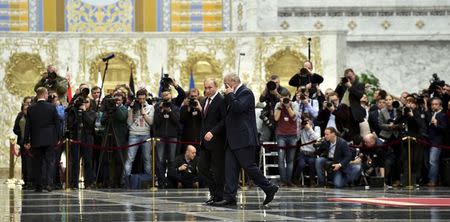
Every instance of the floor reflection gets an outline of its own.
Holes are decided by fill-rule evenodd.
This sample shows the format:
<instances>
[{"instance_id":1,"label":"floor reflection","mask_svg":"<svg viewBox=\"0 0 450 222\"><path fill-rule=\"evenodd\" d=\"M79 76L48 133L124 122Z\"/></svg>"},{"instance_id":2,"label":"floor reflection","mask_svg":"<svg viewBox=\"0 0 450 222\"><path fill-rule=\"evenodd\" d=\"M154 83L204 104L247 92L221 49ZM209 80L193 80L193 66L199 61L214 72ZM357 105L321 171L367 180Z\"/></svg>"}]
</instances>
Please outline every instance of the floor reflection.
<instances>
[{"instance_id":1,"label":"floor reflection","mask_svg":"<svg viewBox=\"0 0 450 222\"><path fill-rule=\"evenodd\" d=\"M36 193L32 191L22 190L16 186L9 187L2 183L0 196L2 212L2 221L163 221L278 221L301 220L358 220L363 221L368 219L383 220L434 221L441 221L450 218L450 208L442 207L393 207L360 203L330 202L328 198L343 197L363 197L367 198L384 197L450 197L450 190L443 188L430 190L424 189L412 191L400 190L365 190L356 188L339 190L331 189L319 189L301 188L281 189L272 203L268 207L260 206L264 198L264 193L257 189L250 189L239 193L237 207L213 207L202 205L208 196L207 190L162 190L155 192L147 190L88 190L66 191L54 191L50 193Z\"/></svg>"}]
</instances>

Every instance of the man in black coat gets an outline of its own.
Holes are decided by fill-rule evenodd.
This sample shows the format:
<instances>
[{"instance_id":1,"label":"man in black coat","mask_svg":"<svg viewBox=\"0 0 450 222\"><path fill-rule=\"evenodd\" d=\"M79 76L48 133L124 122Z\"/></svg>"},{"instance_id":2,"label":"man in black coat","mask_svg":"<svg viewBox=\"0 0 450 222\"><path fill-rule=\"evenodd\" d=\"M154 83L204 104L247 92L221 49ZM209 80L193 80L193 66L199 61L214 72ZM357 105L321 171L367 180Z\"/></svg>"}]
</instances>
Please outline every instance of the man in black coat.
<instances>
[{"instance_id":1,"label":"man in black coat","mask_svg":"<svg viewBox=\"0 0 450 222\"><path fill-rule=\"evenodd\" d=\"M327 170L329 176L333 177L332 179L335 186L339 188L345 186L347 182L347 178L350 174L350 168L349 164L352 158L352 154L350 149L346 141L336 135L337 131L334 127L329 127L325 129L325 142L323 142L318 151L320 157L316 159L315 165L318 178L319 185L326 185L326 179L324 173Z\"/></svg>"},{"instance_id":2,"label":"man in black coat","mask_svg":"<svg viewBox=\"0 0 450 222\"><path fill-rule=\"evenodd\" d=\"M205 202L207 205L223 200L224 178L224 169L225 151L224 147L225 143L225 138L224 121L226 113L224 102L224 98L218 91L218 86L216 81L212 79L207 79L204 83L205 94L206 98L202 105L202 127L200 135L202 152L199 162L199 171L201 175L205 180L208 186L210 193L210 199Z\"/></svg>"},{"instance_id":3,"label":"man in black coat","mask_svg":"<svg viewBox=\"0 0 450 222\"><path fill-rule=\"evenodd\" d=\"M51 192L53 182L54 146L57 142L59 123L57 112L55 106L47 102L48 97L48 93L47 89L43 87L39 87L36 91L37 97L37 103L31 106L28 111L28 115L26 123L24 141L26 149L32 149L34 171L33 171L35 178L34 183L36 192L42 192L43 188Z\"/></svg>"},{"instance_id":4,"label":"man in black coat","mask_svg":"<svg viewBox=\"0 0 450 222\"><path fill-rule=\"evenodd\" d=\"M359 127L359 123L363 122L366 115L366 111L360 104L360 100L364 94L365 91L365 87L363 83L360 83L357 77L352 69L347 69L344 73L345 78L342 78L341 82L334 91L339 95L340 101L343 104L345 104L350 107L351 111L351 126L349 134L355 136L359 136L360 131ZM352 138L353 141L356 138Z\"/></svg>"},{"instance_id":5,"label":"man in black coat","mask_svg":"<svg viewBox=\"0 0 450 222\"><path fill-rule=\"evenodd\" d=\"M255 108L255 99L252 91L242 84L238 75L234 74L229 74L224 77L225 91L225 102L227 109L225 120L226 137L225 164L225 179L224 200L214 203L215 206L236 205L236 196L238 185L238 179L241 166L248 176L266 193L266 197L262 204L265 205L272 201L276 192L278 191L278 187L270 183L266 177L260 171L255 162L255 148L259 145L256 125Z\"/></svg>"}]
</instances>

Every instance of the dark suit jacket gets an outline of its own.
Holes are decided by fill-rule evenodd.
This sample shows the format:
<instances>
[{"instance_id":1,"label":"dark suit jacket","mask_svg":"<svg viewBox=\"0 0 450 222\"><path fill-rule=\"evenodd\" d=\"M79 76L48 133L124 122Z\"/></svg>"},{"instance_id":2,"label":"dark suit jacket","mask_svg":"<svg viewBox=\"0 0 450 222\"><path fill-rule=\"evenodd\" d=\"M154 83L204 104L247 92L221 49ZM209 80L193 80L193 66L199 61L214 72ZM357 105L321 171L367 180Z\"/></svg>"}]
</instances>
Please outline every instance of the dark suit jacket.
<instances>
[{"instance_id":1,"label":"dark suit jacket","mask_svg":"<svg viewBox=\"0 0 450 222\"><path fill-rule=\"evenodd\" d=\"M379 116L379 112L378 108L374 110L370 112L369 111L369 116L368 121L370 128L372 132L376 133L376 135L380 135L379 134L381 130L378 121Z\"/></svg>"},{"instance_id":2,"label":"dark suit jacket","mask_svg":"<svg viewBox=\"0 0 450 222\"><path fill-rule=\"evenodd\" d=\"M28 108L28 113L25 130L24 144L31 143L31 147L35 148L39 147L55 145L57 142L58 133L59 125L59 120L55 106L45 101L39 101L33 105Z\"/></svg>"},{"instance_id":3,"label":"dark suit jacket","mask_svg":"<svg viewBox=\"0 0 450 222\"><path fill-rule=\"evenodd\" d=\"M431 118L427 121L428 129L428 135L431 143L434 144L443 144L447 126L447 118L445 114L441 111L442 112L437 113L435 117L438 123L437 126L430 124ZM433 116L429 115L430 118Z\"/></svg>"},{"instance_id":4,"label":"dark suit jacket","mask_svg":"<svg viewBox=\"0 0 450 222\"><path fill-rule=\"evenodd\" d=\"M205 115L202 114L203 119L202 123L202 127L200 135L200 139L203 145L207 149L223 149L225 144L225 133L224 126L225 122L226 109L224 101L224 98L219 92L210 103L208 107L207 114ZM212 140L208 142L203 140L205 134L210 131L213 135ZM201 105L204 111L206 103L206 99Z\"/></svg>"},{"instance_id":5,"label":"dark suit jacket","mask_svg":"<svg viewBox=\"0 0 450 222\"><path fill-rule=\"evenodd\" d=\"M226 136L227 142L232 150L253 146L258 146L258 135L256 126L255 107L255 99L253 94L251 90L244 85L242 85L237 91L236 93L230 93L225 96L225 101L227 108L227 112L225 120Z\"/></svg>"},{"instance_id":6,"label":"dark suit jacket","mask_svg":"<svg viewBox=\"0 0 450 222\"><path fill-rule=\"evenodd\" d=\"M366 114L366 112L363 107L361 107L360 103L360 99L361 99L365 91L365 87L363 83L360 83L357 79L352 83L352 87L349 88L349 98L350 106L353 118L358 122L363 122ZM347 89L345 85L339 84L335 90L337 94L338 94L341 101Z\"/></svg>"},{"instance_id":7,"label":"dark suit jacket","mask_svg":"<svg viewBox=\"0 0 450 222\"><path fill-rule=\"evenodd\" d=\"M336 143L336 145L333 159L333 163L335 164L340 163L342 166L341 170L342 169L343 169L348 166L348 165L352 158L352 153L346 141L338 136ZM328 157L330 142L328 141L324 141L326 142L323 142L319 149L319 153L323 154L321 155L327 157Z\"/></svg>"}]
</instances>

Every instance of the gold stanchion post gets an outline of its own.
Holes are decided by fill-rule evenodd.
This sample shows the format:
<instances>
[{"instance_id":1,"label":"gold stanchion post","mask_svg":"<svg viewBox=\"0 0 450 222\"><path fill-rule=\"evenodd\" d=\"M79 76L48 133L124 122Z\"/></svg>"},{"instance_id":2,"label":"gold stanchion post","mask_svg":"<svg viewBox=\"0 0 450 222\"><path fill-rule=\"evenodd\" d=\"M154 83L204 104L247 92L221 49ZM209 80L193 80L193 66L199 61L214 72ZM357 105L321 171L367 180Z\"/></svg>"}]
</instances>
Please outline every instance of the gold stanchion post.
<instances>
[{"instance_id":1,"label":"gold stanchion post","mask_svg":"<svg viewBox=\"0 0 450 222\"><path fill-rule=\"evenodd\" d=\"M69 164L69 144L70 140L68 138L65 140L65 144L66 160L66 165L65 174L66 178L65 189L66 191L70 190L69 183L69 167L70 169Z\"/></svg>"},{"instance_id":2,"label":"gold stanchion post","mask_svg":"<svg viewBox=\"0 0 450 222\"><path fill-rule=\"evenodd\" d=\"M415 140L415 138L410 136L408 136L401 139L404 140L406 139L408 144L408 162L408 185L405 187L408 189L413 189L411 170L411 140Z\"/></svg>"},{"instance_id":3,"label":"gold stanchion post","mask_svg":"<svg viewBox=\"0 0 450 222\"><path fill-rule=\"evenodd\" d=\"M242 190L246 190L248 189L245 179L245 173L244 169L241 169L242 181L242 188L241 186Z\"/></svg>"},{"instance_id":4,"label":"gold stanchion post","mask_svg":"<svg viewBox=\"0 0 450 222\"><path fill-rule=\"evenodd\" d=\"M9 179L14 180L14 171L15 165L14 156L16 144L16 139L12 137L10 139L10 154L9 171Z\"/></svg>"},{"instance_id":5,"label":"gold stanchion post","mask_svg":"<svg viewBox=\"0 0 450 222\"><path fill-rule=\"evenodd\" d=\"M151 186L150 191L154 192L158 191L158 189L155 185L155 171L156 167L155 160L155 154L156 138L150 138L146 141L151 143L152 151L152 177L151 175L152 181L152 188Z\"/></svg>"}]
</instances>

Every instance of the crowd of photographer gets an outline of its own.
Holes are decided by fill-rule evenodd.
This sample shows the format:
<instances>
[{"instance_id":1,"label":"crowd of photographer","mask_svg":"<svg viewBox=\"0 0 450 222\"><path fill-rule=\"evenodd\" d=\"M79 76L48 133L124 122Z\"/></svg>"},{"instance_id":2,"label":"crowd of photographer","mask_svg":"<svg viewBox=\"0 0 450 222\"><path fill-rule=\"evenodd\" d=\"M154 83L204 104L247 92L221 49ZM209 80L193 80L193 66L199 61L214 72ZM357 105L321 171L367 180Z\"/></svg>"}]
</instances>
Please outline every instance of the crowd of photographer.
<instances>
[{"instance_id":1,"label":"crowd of photographer","mask_svg":"<svg viewBox=\"0 0 450 222\"><path fill-rule=\"evenodd\" d=\"M305 182L311 186L329 186L342 187L352 185L366 185L370 183L387 186L425 185L433 187L438 184L449 185L449 181L439 171L449 172L448 159L450 155L449 125L450 115L449 107L450 87L435 74L430 82L430 87L418 93L405 92L398 98L381 89L376 89L370 102L367 97L368 87L360 81L352 69L345 70L343 78L336 88L322 91L320 84L324 79L313 71L312 65L308 60L296 75L291 78L288 84L297 88L295 96L291 97L285 88L279 84L279 77L273 74L260 97L261 105L259 131L263 142L276 141L278 152L278 169L281 185L289 187L305 184L304 178L310 178ZM408 158L412 161L409 167Z\"/></svg>"},{"instance_id":2,"label":"crowd of photographer","mask_svg":"<svg viewBox=\"0 0 450 222\"><path fill-rule=\"evenodd\" d=\"M137 188L152 180L152 157L156 163L155 169L158 187L201 187L208 183L207 173L213 168L214 174L223 175L223 167L201 165L197 159L211 155L224 158L224 154L211 154L211 150L199 148L203 137L212 139L211 132L201 132L212 99L221 93L213 91L204 100L197 88L186 92L172 79L165 75L161 82L162 91L159 98L155 98L143 88L134 93L127 85L119 85L102 98L100 88L81 84L72 99L66 99L68 80L58 75L54 66L50 66L36 86L37 100L26 96L15 122L14 133L17 134L22 156L22 173L26 188L33 188L37 190L61 188L65 179L60 157L65 153L69 178L67 182L70 188L78 189L81 162L85 187ZM313 72L312 62L307 61L297 74L289 81L289 85L297 87L294 96L281 84L278 76L272 75L260 97L261 109L257 119L261 122L258 129L261 142L275 141L277 145L280 185L290 187L299 185L301 177L307 175L309 186L326 186L331 184L337 187L362 184L364 177L379 176L387 186L408 185L408 154L407 147L402 139L406 136L414 137L416 142L411 143L412 175L413 184L426 184L431 187L439 184L440 162L449 155L442 146L449 145L449 107L450 87L435 76L429 89L420 94L404 92L399 99L381 89L376 90L372 100L368 101L365 85L359 81L353 70L347 69L336 89L321 90L322 76ZM55 119L43 124L56 125L55 138L60 142L67 138L72 140L68 153L61 147L50 147L44 144L45 149L30 149L29 137L33 137L32 127L28 122L30 107L45 99L56 108ZM46 182L36 184L36 169L46 168ZM156 152L153 157L151 146L146 140L156 136ZM217 86L216 82L205 80L205 93ZM47 150L39 164L31 164L43 156L35 150ZM172 96L171 87L177 91L177 98ZM104 149L114 146L118 149ZM215 163L224 162L216 159Z\"/></svg>"}]
</instances>

